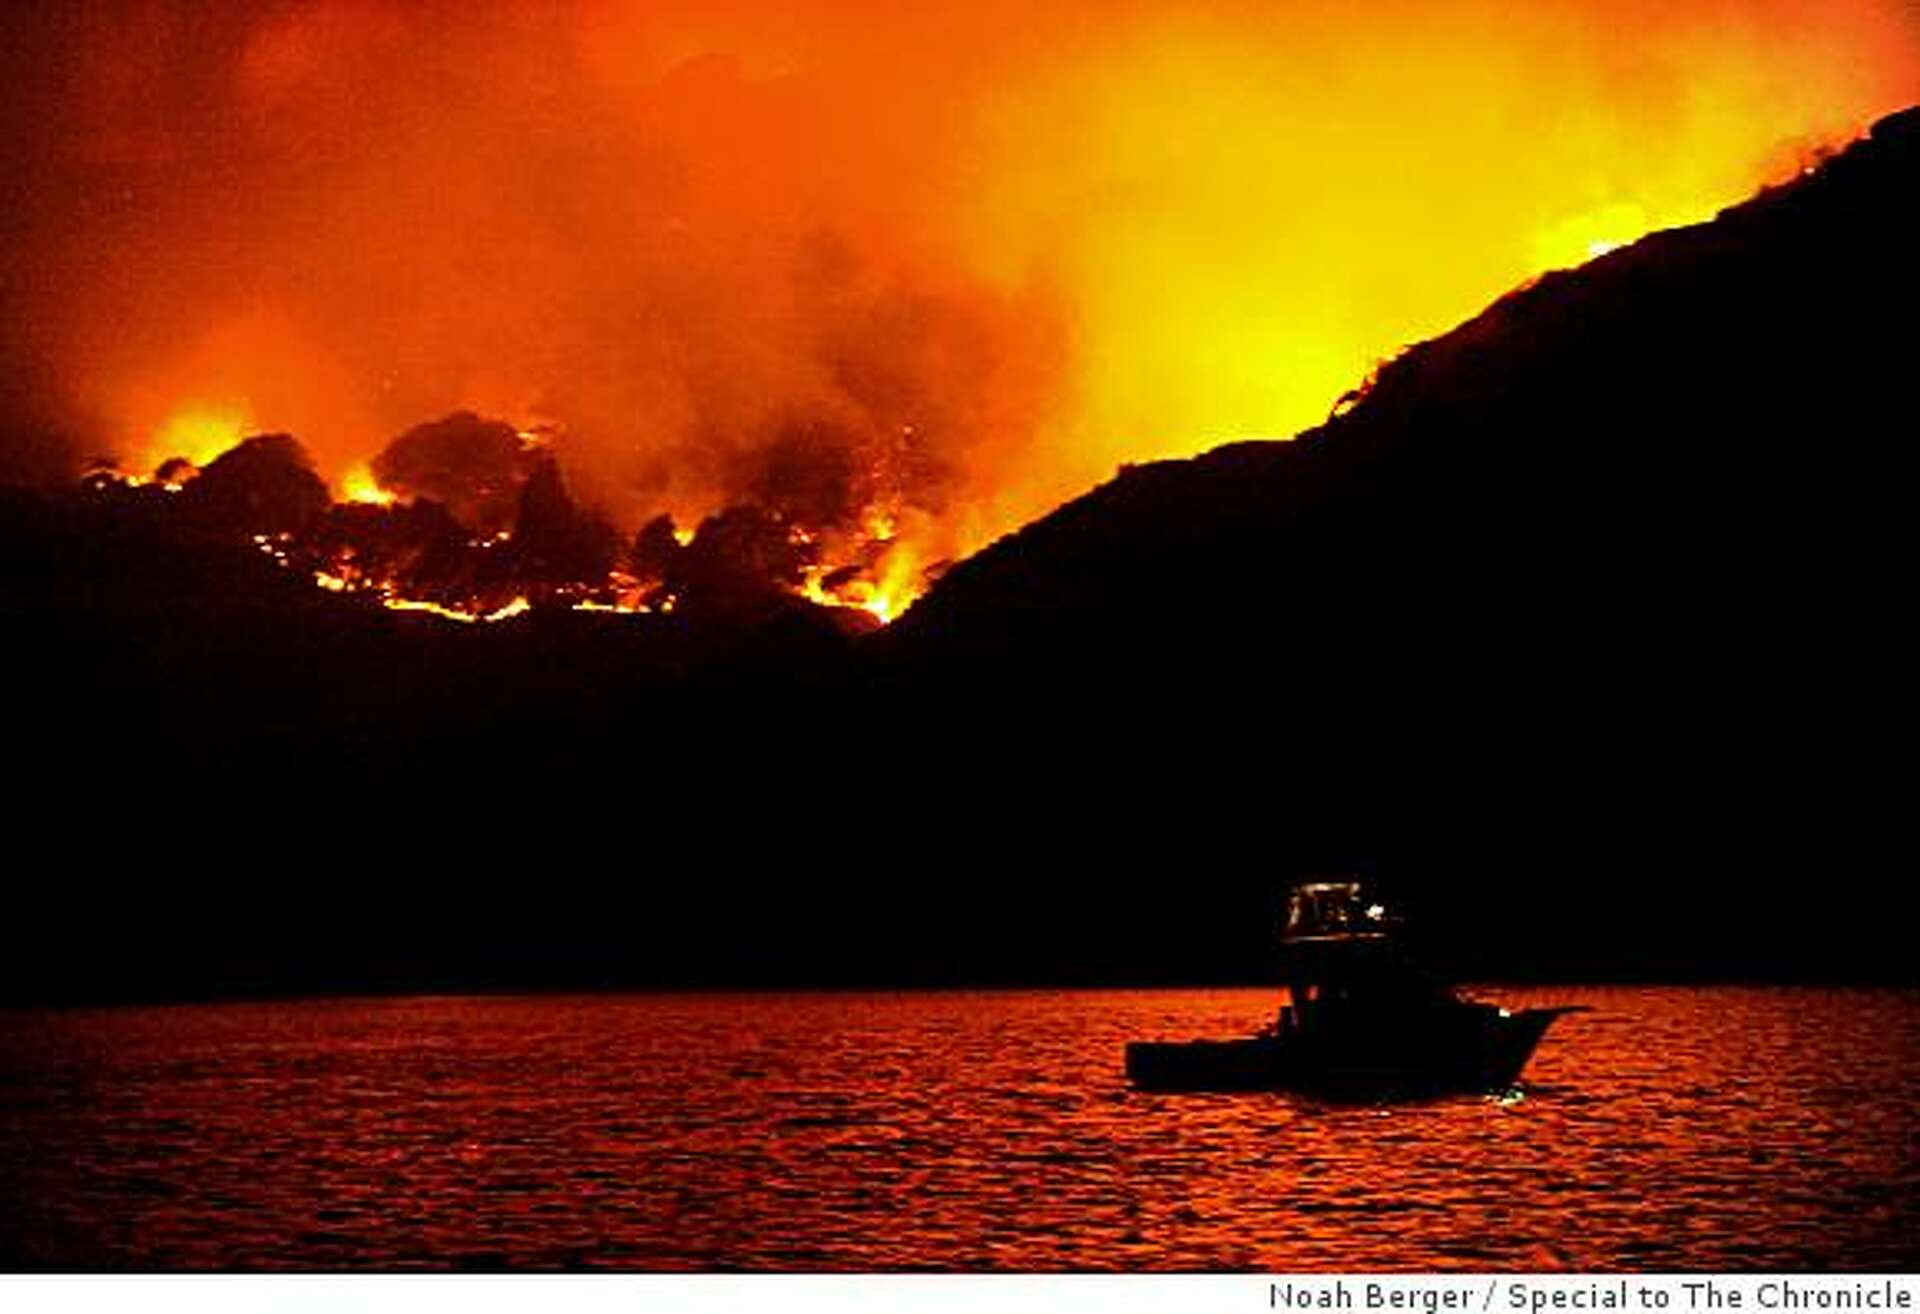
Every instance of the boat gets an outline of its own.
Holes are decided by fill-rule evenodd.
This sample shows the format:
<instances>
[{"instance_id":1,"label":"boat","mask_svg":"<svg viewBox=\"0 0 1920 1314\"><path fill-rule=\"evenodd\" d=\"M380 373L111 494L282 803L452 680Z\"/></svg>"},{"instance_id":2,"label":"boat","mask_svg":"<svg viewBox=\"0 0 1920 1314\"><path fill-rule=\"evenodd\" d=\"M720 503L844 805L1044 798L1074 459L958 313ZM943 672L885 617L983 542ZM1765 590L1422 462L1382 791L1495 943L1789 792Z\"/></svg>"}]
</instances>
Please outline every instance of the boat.
<instances>
[{"instance_id":1,"label":"boat","mask_svg":"<svg viewBox=\"0 0 1920 1314\"><path fill-rule=\"evenodd\" d=\"M1289 895L1280 936L1286 995L1275 1022L1256 1036L1236 1039L1130 1043L1125 1051L1126 1073L1135 1088L1151 1091L1293 1090L1337 1097L1415 1097L1511 1088L1553 1021L1582 1007L1512 1009L1464 998L1417 966L1406 951L1402 922L1368 894L1360 880L1324 880L1294 886Z\"/></svg>"}]
</instances>

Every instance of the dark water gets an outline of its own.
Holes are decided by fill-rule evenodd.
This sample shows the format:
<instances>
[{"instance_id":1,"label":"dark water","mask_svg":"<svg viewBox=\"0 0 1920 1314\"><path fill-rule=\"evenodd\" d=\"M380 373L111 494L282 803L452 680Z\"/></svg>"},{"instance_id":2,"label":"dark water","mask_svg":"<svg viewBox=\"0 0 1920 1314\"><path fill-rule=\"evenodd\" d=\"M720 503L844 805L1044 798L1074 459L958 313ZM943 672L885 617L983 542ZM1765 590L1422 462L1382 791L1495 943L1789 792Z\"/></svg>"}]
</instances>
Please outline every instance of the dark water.
<instances>
[{"instance_id":1,"label":"dark water","mask_svg":"<svg viewBox=\"0 0 1920 1314\"><path fill-rule=\"evenodd\" d=\"M417 999L0 1014L0 1255L11 1265L182 1267L465 1265L777 1268L1149 1268L1281 1270L1476 1267L1871 1269L1920 1265L1920 998L1909 992L1665 988L1479 992L1509 1002L1584 1002L1600 1011L1559 1023L1530 1066L1525 1096L1383 1107L1327 1107L1280 1095L1148 1096L1123 1087L1120 1049L1128 1038L1244 1034L1266 1018L1270 995L1256 991Z\"/></svg>"}]
</instances>

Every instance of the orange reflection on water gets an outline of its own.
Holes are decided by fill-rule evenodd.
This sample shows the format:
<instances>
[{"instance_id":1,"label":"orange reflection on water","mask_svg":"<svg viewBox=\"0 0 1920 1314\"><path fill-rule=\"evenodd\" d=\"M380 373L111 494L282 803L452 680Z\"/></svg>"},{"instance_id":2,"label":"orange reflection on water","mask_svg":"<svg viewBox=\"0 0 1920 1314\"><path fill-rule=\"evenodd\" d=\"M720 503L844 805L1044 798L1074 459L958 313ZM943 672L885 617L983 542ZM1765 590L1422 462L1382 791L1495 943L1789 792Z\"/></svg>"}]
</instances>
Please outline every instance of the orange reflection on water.
<instances>
[{"instance_id":1,"label":"orange reflection on water","mask_svg":"<svg viewBox=\"0 0 1920 1314\"><path fill-rule=\"evenodd\" d=\"M1247 1034L1268 1019L1268 990L396 999L8 1014L0 1018L0 1073L17 1095L0 1113L10 1154L9 1258L34 1265L383 1267L472 1265L864 1270L901 1268L1321 1271L1531 1268L1860 1270L1908 1266L1920 1227L1920 1068L1914 1048L1920 1001L1911 991L1709 988L1491 991L1509 1004L1590 1003L1547 1036L1519 1096L1343 1108L1278 1095L1142 1096L1124 1087L1119 1054L1130 1038Z\"/></svg>"}]
</instances>

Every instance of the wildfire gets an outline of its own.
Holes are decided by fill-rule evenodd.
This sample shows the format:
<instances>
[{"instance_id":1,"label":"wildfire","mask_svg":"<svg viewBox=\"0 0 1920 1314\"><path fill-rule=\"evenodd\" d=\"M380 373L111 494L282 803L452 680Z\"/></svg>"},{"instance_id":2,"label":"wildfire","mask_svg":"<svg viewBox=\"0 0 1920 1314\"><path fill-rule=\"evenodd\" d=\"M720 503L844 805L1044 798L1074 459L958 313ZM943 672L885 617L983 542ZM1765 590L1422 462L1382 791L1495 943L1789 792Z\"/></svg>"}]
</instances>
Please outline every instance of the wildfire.
<instances>
[{"instance_id":1,"label":"wildfire","mask_svg":"<svg viewBox=\"0 0 1920 1314\"><path fill-rule=\"evenodd\" d=\"M1531 248L1537 271L1567 267L1593 259L1633 242L1653 229L1677 226L1710 218L1711 210L1701 206L1662 215L1657 222L1639 205L1622 200L1544 227L1533 237Z\"/></svg>"},{"instance_id":2,"label":"wildfire","mask_svg":"<svg viewBox=\"0 0 1920 1314\"><path fill-rule=\"evenodd\" d=\"M313 574L315 584L325 591L344 594L369 594L388 610L422 613L461 623L493 623L526 614L533 608L530 599L519 596L492 610L476 610L437 602L393 595L389 585L317 569ZM285 555L263 545L263 549L285 564Z\"/></svg>"},{"instance_id":3,"label":"wildfire","mask_svg":"<svg viewBox=\"0 0 1920 1314\"><path fill-rule=\"evenodd\" d=\"M140 6L70 54L102 78L23 118L66 127L19 133L32 177L69 178L109 164L127 202L55 208L12 243L34 262L15 313L44 342L83 431L143 472L176 455L198 467L260 429L293 434L348 510L400 512L437 503L459 527L409 525L468 573L417 596L380 573L427 574L420 542L377 566L324 553L299 568L478 618L508 607L518 583L466 560L470 546L533 570L556 551L589 564L529 605L660 612L743 570L814 601L895 619L924 588L928 574L1136 461L1183 456L1245 434L1290 435L1318 422L1384 359L1468 316L1510 287L1732 204L1911 96L1920 65L1912 23L1888 0L1584 0L1502 7L1461 0L1359 6L1141 0L1114 8L928 0L923 4L566 4L538 22L507 0L446 7L209 2L208 40L182 40L173 4ZM554 462L620 549L506 533L541 462ZM447 466L442 432L395 453L394 436L457 407L486 418L471 467ZM744 521L700 526L746 506L805 540L740 539ZM633 534L667 512L680 519L636 561Z\"/></svg>"},{"instance_id":4,"label":"wildfire","mask_svg":"<svg viewBox=\"0 0 1920 1314\"><path fill-rule=\"evenodd\" d=\"M342 501L365 505L390 506L397 500L395 494L381 487L373 475L367 463L358 462L348 468L341 481Z\"/></svg>"},{"instance_id":5,"label":"wildfire","mask_svg":"<svg viewBox=\"0 0 1920 1314\"><path fill-rule=\"evenodd\" d=\"M427 613L462 623L489 623L501 621L525 614L531 610L531 603L524 597L518 597L491 612L476 613L425 601L389 597L383 599L383 605L390 610Z\"/></svg>"},{"instance_id":6,"label":"wildfire","mask_svg":"<svg viewBox=\"0 0 1920 1314\"><path fill-rule=\"evenodd\" d=\"M627 615L651 613L654 609L644 604L612 603L604 603L588 599L574 602L571 608L576 611Z\"/></svg>"},{"instance_id":7,"label":"wildfire","mask_svg":"<svg viewBox=\"0 0 1920 1314\"><path fill-rule=\"evenodd\" d=\"M821 535L747 507L708 517L688 533L661 519L624 549L611 542L605 525L572 505L553 476L529 475L516 528L488 533L464 531L434 503L409 503L397 497L336 500L302 529L253 534L253 546L284 568L306 573L321 591L366 599L390 610L424 613L463 623L504 621L544 606L615 615L668 615L689 602L706 619L735 625L778 613L774 598L782 594L825 607L861 611L884 625L899 615L926 586L920 557L910 544L894 539L895 515L870 514L862 532ZM281 484L302 460L298 447L270 446L212 476L217 502L233 501L232 480L251 479L257 489ZM106 487L140 490L152 482L106 470L95 477Z\"/></svg>"},{"instance_id":8,"label":"wildfire","mask_svg":"<svg viewBox=\"0 0 1920 1314\"><path fill-rule=\"evenodd\" d=\"M905 544L896 544L882 553L873 573L835 580L835 576L844 576L846 572L816 568L809 570L798 591L809 600L823 606L850 607L866 612L884 625L901 615L925 591L926 581L913 551Z\"/></svg>"},{"instance_id":9,"label":"wildfire","mask_svg":"<svg viewBox=\"0 0 1920 1314\"><path fill-rule=\"evenodd\" d=\"M195 466L203 466L238 443L254 430L247 408L239 405L189 404L174 412L155 430L145 446L137 464L144 470L155 471L172 459L181 458Z\"/></svg>"},{"instance_id":10,"label":"wildfire","mask_svg":"<svg viewBox=\"0 0 1920 1314\"><path fill-rule=\"evenodd\" d=\"M892 621L909 607L925 591L925 583L915 570L912 554L904 551L893 555L887 568L874 592L860 605L884 623Z\"/></svg>"}]
</instances>

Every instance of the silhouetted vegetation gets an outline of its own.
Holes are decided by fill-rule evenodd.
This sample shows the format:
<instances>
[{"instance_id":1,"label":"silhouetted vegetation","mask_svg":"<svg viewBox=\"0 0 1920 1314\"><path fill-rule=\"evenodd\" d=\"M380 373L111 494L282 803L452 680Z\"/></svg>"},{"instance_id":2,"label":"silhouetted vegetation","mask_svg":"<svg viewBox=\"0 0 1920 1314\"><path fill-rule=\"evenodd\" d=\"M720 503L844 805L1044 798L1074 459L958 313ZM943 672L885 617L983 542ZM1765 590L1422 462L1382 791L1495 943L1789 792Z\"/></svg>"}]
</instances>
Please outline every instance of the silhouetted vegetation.
<instances>
[{"instance_id":1,"label":"silhouetted vegetation","mask_svg":"<svg viewBox=\"0 0 1920 1314\"><path fill-rule=\"evenodd\" d=\"M273 434L251 437L213 460L181 490L182 515L201 532L224 535L303 534L324 518L332 500L324 481L315 473L305 449L289 434ZM168 462L170 473L178 475L181 467Z\"/></svg>"},{"instance_id":2,"label":"silhouetted vegetation","mask_svg":"<svg viewBox=\"0 0 1920 1314\"><path fill-rule=\"evenodd\" d=\"M372 473L382 486L398 493L431 499L445 505L462 524L487 535L510 528L522 485L532 472L536 454L512 426L460 411L442 419L416 426L392 441L371 463Z\"/></svg>"}]
</instances>

